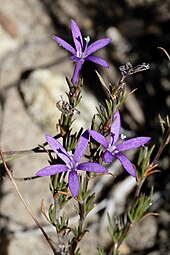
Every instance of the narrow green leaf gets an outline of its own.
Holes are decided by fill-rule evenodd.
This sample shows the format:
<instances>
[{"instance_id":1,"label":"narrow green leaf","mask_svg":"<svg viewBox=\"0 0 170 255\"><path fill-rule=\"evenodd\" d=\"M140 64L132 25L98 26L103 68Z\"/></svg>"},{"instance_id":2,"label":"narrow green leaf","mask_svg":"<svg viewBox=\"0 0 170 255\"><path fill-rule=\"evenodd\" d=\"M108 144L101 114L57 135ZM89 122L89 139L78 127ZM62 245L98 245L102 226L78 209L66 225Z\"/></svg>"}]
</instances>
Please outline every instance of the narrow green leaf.
<instances>
[{"instance_id":1,"label":"narrow green leaf","mask_svg":"<svg viewBox=\"0 0 170 255\"><path fill-rule=\"evenodd\" d=\"M6 162L20 158L27 155L35 153L34 152L32 149L30 150L15 151L11 151L3 152L3 156L5 161ZM3 163L3 162L0 158L0 164Z\"/></svg>"}]
</instances>

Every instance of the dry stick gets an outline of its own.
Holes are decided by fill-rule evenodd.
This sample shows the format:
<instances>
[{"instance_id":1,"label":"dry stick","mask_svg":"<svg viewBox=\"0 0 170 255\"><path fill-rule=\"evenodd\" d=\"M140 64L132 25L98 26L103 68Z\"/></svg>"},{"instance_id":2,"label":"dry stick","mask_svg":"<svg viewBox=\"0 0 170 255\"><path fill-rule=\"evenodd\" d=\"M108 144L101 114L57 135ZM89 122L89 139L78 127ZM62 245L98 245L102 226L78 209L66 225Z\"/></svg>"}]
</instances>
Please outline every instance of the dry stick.
<instances>
[{"instance_id":1,"label":"dry stick","mask_svg":"<svg viewBox=\"0 0 170 255\"><path fill-rule=\"evenodd\" d=\"M5 160L4 159L2 150L0 148L0 156L4 165L6 171L8 176L14 187L17 193L24 205L26 209L29 213L32 218L38 227L41 231L48 243L53 251L55 255L57 255L57 251L56 250L53 246L51 242L51 241L48 236L44 230L41 226L38 220L34 214L25 201L20 191L19 190L17 185L9 169L6 164Z\"/></svg>"},{"instance_id":2,"label":"dry stick","mask_svg":"<svg viewBox=\"0 0 170 255\"><path fill-rule=\"evenodd\" d=\"M170 57L168 53L164 48L160 47L157 48L161 50L162 50L162 52L163 50L166 55L169 61L170 61Z\"/></svg>"},{"instance_id":3,"label":"dry stick","mask_svg":"<svg viewBox=\"0 0 170 255\"><path fill-rule=\"evenodd\" d=\"M167 142L168 138L170 135L170 128L169 128L166 133L164 138L163 141L162 141L157 153L153 161L152 160L152 165L154 165L159 159L162 153L162 152L167 144L169 144Z\"/></svg>"}]
</instances>

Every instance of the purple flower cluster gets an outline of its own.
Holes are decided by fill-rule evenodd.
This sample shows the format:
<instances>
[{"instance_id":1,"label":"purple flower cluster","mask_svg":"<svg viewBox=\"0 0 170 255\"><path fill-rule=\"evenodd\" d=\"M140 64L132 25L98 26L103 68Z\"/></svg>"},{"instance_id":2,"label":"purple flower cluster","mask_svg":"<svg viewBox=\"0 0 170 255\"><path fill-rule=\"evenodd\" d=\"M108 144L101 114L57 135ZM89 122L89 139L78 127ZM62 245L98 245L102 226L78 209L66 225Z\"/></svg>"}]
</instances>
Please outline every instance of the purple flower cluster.
<instances>
[{"instance_id":1,"label":"purple flower cluster","mask_svg":"<svg viewBox=\"0 0 170 255\"><path fill-rule=\"evenodd\" d=\"M46 140L49 145L54 152L63 160L63 164L56 164L46 167L42 169L35 174L38 176L49 176L68 171L69 172L68 177L68 185L71 193L75 198L78 194L80 185L79 183L77 170L83 170L88 172L103 173L107 172L107 168L104 166L98 163L89 162L85 162L79 163L81 158L83 155L87 147L89 139L89 134L100 144L104 146L105 150L102 155L102 159L106 164L110 164L114 159L116 157L121 163L128 173L135 177L136 173L134 168L132 164L126 156L121 153L126 150L137 148L148 142L151 139L148 137L138 137L123 141L119 139L121 124L119 111L116 111L113 117L113 123L110 129L110 142L101 134L93 130L86 130L80 137L78 141L75 150L73 154L68 153L62 145L56 140L52 137L46 134Z\"/></svg>"},{"instance_id":2,"label":"purple flower cluster","mask_svg":"<svg viewBox=\"0 0 170 255\"><path fill-rule=\"evenodd\" d=\"M103 166L97 163L89 162L79 163L80 160L87 146L89 138L89 134L87 130L80 136L80 137L77 144L75 149L74 154L69 154L61 144L56 140L52 137L48 135L46 135L46 140L49 145L54 152L63 160L64 164L56 164L46 167L42 169L35 174L38 176L49 176L68 171L69 172L68 179L68 184L70 191L75 198L78 194L79 190L79 182L78 177L77 170L83 170L88 172L92 172L101 173L107 172L107 169Z\"/></svg>"},{"instance_id":3,"label":"purple flower cluster","mask_svg":"<svg viewBox=\"0 0 170 255\"><path fill-rule=\"evenodd\" d=\"M56 140L48 134L46 136L46 140L51 149L52 149L63 162L62 164L56 164L48 166L40 170L35 174L38 176L49 176L58 174L64 172L68 172L68 186L71 193L75 198L78 195L80 187L78 176L78 170L88 171L86 172L104 173L108 171L106 167L98 163L94 162L80 162L81 159L87 147L90 136L105 148L105 149L102 155L102 160L107 164L111 164L115 157L120 161L122 165L128 173L134 177L136 176L135 170L132 164L126 156L122 154L123 151L132 149L137 148L147 143L150 139L149 137L138 137L134 138L124 141L119 138L120 134L121 123L119 111L117 110L112 118L112 124L110 128L110 140L109 143L105 136L93 130L88 129L81 135L79 139L75 148L74 154L67 152L63 146ZM75 45L75 49L69 44L64 40L57 36L53 36L53 39L55 39L59 45L67 50L73 54L70 59L76 63L72 79L73 86L77 82L79 75L81 69L84 61L91 61L102 66L107 68L109 67L106 61L101 58L94 56L90 55L110 43L111 39L109 38L100 39L89 45L90 37L88 36L84 38L85 42L84 46L83 41L82 35L78 26L74 20L71 20L71 28L73 40Z\"/></svg>"},{"instance_id":4,"label":"purple flower cluster","mask_svg":"<svg viewBox=\"0 0 170 255\"><path fill-rule=\"evenodd\" d=\"M113 160L115 157L120 161L122 165L129 174L135 177L136 173L134 168L132 164L126 156L121 153L121 152L137 148L143 145L149 141L151 137L137 137L123 141L119 139L120 133L121 123L119 111L117 110L113 116L113 124L111 125L110 132L110 142L101 134L93 130L89 130L90 135L100 144L105 148L106 148L105 152L102 155L102 159L106 164L110 164Z\"/></svg>"},{"instance_id":5,"label":"purple flower cluster","mask_svg":"<svg viewBox=\"0 0 170 255\"><path fill-rule=\"evenodd\" d=\"M105 38L98 40L93 43L89 45L90 39L88 35L85 39L84 37L85 42L84 46L83 39L80 29L74 20L71 20L71 28L73 40L75 45L75 49L68 43L64 40L61 38L57 36L53 36L53 39L57 41L57 43L71 53L72 55L70 58L70 60L76 63L74 71L72 78L72 81L73 85L77 82L79 75L81 69L84 62L85 61L90 61L100 65L106 68L110 67L109 66L107 62L103 59L99 57L93 56L91 56L91 54L104 47L108 44L110 43L111 39L109 38Z\"/></svg>"}]
</instances>

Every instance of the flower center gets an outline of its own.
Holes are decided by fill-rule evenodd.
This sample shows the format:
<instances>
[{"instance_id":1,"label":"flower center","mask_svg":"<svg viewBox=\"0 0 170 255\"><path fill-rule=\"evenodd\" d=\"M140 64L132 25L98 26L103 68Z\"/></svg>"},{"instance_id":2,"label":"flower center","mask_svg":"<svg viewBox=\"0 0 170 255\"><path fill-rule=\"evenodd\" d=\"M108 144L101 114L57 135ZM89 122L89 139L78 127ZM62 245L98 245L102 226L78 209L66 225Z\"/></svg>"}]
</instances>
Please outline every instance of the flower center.
<instances>
[{"instance_id":1,"label":"flower center","mask_svg":"<svg viewBox=\"0 0 170 255\"><path fill-rule=\"evenodd\" d=\"M118 150L116 150L116 146L115 145L111 145L108 149L110 152L114 154L118 153Z\"/></svg>"},{"instance_id":2,"label":"flower center","mask_svg":"<svg viewBox=\"0 0 170 255\"><path fill-rule=\"evenodd\" d=\"M70 171L73 170L77 170L77 167L78 163L76 163L73 159L73 155L70 151L69 153L70 159L71 161L69 167Z\"/></svg>"},{"instance_id":3,"label":"flower center","mask_svg":"<svg viewBox=\"0 0 170 255\"><path fill-rule=\"evenodd\" d=\"M121 139L116 142L117 145L115 145L116 144L112 144L109 146L108 150L113 154L115 154L119 152L117 149L117 146L119 144L122 142L123 142L123 141L126 137L126 135L122 134L120 136ZM111 144L112 142L113 142L112 140Z\"/></svg>"},{"instance_id":4,"label":"flower center","mask_svg":"<svg viewBox=\"0 0 170 255\"><path fill-rule=\"evenodd\" d=\"M90 36L88 36L84 38L85 42L86 42L85 45L84 50L82 52L80 57L83 59L86 57L86 53L88 46L88 45L90 41Z\"/></svg>"}]
</instances>

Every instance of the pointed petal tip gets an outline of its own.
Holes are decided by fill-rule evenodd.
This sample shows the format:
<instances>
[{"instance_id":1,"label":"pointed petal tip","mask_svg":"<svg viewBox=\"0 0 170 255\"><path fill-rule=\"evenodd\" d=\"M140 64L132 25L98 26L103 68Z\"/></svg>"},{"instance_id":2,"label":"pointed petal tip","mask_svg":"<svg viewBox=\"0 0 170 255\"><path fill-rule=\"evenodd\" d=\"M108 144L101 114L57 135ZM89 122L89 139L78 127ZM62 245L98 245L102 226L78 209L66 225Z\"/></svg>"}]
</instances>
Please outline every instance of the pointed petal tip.
<instances>
[{"instance_id":1,"label":"pointed petal tip","mask_svg":"<svg viewBox=\"0 0 170 255\"><path fill-rule=\"evenodd\" d=\"M106 148L108 148L109 144L107 140L103 135L98 132L94 130L90 130L90 128L88 131L91 137L100 144Z\"/></svg>"},{"instance_id":2,"label":"pointed petal tip","mask_svg":"<svg viewBox=\"0 0 170 255\"><path fill-rule=\"evenodd\" d=\"M71 23L73 23L77 25L76 21L73 19L71 19Z\"/></svg>"},{"instance_id":3,"label":"pointed petal tip","mask_svg":"<svg viewBox=\"0 0 170 255\"><path fill-rule=\"evenodd\" d=\"M60 37L53 35L52 34L52 39L53 39L58 42L58 38Z\"/></svg>"},{"instance_id":4,"label":"pointed petal tip","mask_svg":"<svg viewBox=\"0 0 170 255\"><path fill-rule=\"evenodd\" d=\"M147 141L147 142L151 140L151 137L145 137Z\"/></svg>"},{"instance_id":5,"label":"pointed petal tip","mask_svg":"<svg viewBox=\"0 0 170 255\"><path fill-rule=\"evenodd\" d=\"M52 36L52 37L59 45L60 46L62 47L73 54L74 55L76 55L76 52L74 48L68 43L63 39L57 36Z\"/></svg>"},{"instance_id":6,"label":"pointed petal tip","mask_svg":"<svg viewBox=\"0 0 170 255\"><path fill-rule=\"evenodd\" d=\"M134 167L127 157L124 155L120 153L119 153L115 155L116 157L120 162L125 169L131 176L136 177L136 172Z\"/></svg>"},{"instance_id":7,"label":"pointed petal tip","mask_svg":"<svg viewBox=\"0 0 170 255\"><path fill-rule=\"evenodd\" d=\"M92 55L88 56L85 58L85 60L93 62L103 67L108 68L109 68L109 66L107 62L103 59L99 57L95 56L90 56Z\"/></svg>"},{"instance_id":8,"label":"pointed petal tip","mask_svg":"<svg viewBox=\"0 0 170 255\"><path fill-rule=\"evenodd\" d=\"M112 119L114 120L116 117L120 118L120 115L119 110L116 110L114 114L113 115Z\"/></svg>"},{"instance_id":9,"label":"pointed petal tip","mask_svg":"<svg viewBox=\"0 0 170 255\"><path fill-rule=\"evenodd\" d=\"M136 178L136 172L134 172L130 174L132 177Z\"/></svg>"},{"instance_id":10,"label":"pointed petal tip","mask_svg":"<svg viewBox=\"0 0 170 255\"><path fill-rule=\"evenodd\" d=\"M47 132L45 135L46 139L49 137L51 137Z\"/></svg>"},{"instance_id":11,"label":"pointed petal tip","mask_svg":"<svg viewBox=\"0 0 170 255\"><path fill-rule=\"evenodd\" d=\"M50 146L51 142L51 141L55 141L55 140L51 135L47 134L45 134L46 141Z\"/></svg>"},{"instance_id":12,"label":"pointed petal tip","mask_svg":"<svg viewBox=\"0 0 170 255\"><path fill-rule=\"evenodd\" d=\"M127 170L128 169L124 169L133 177L136 178L136 171L133 165L133 163L131 169Z\"/></svg>"},{"instance_id":13,"label":"pointed petal tip","mask_svg":"<svg viewBox=\"0 0 170 255\"><path fill-rule=\"evenodd\" d=\"M35 176L42 176L40 177L48 176L48 172L47 174L45 170L44 172L44 169L42 169L35 173Z\"/></svg>"},{"instance_id":14,"label":"pointed petal tip","mask_svg":"<svg viewBox=\"0 0 170 255\"><path fill-rule=\"evenodd\" d=\"M68 167L66 165L58 164L56 165L51 165L44 168L43 168L36 173L35 175L38 176L48 176L55 175L59 173L68 171Z\"/></svg>"},{"instance_id":15,"label":"pointed petal tip","mask_svg":"<svg viewBox=\"0 0 170 255\"><path fill-rule=\"evenodd\" d=\"M134 137L136 138L131 138L117 145L117 149L118 151L122 151L134 149L139 148L141 146L142 146L148 142L151 138L149 137Z\"/></svg>"},{"instance_id":16,"label":"pointed petal tip","mask_svg":"<svg viewBox=\"0 0 170 255\"><path fill-rule=\"evenodd\" d=\"M139 140L139 144L141 144L141 146L145 144L150 141L151 137L136 137L137 140Z\"/></svg>"},{"instance_id":17,"label":"pointed petal tip","mask_svg":"<svg viewBox=\"0 0 170 255\"><path fill-rule=\"evenodd\" d=\"M109 43L113 40L110 38L103 38L106 39L108 42Z\"/></svg>"},{"instance_id":18,"label":"pointed petal tip","mask_svg":"<svg viewBox=\"0 0 170 255\"><path fill-rule=\"evenodd\" d=\"M53 136L52 138L49 134L45 134L46 141L49 145L49 141L51 140L51 137L53 140Z\"/></svg>"}]
</instances>

